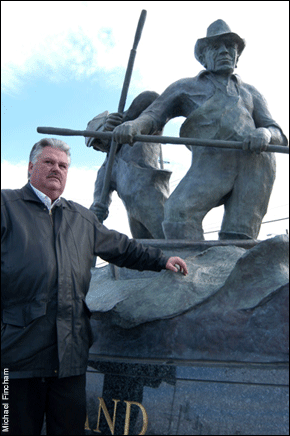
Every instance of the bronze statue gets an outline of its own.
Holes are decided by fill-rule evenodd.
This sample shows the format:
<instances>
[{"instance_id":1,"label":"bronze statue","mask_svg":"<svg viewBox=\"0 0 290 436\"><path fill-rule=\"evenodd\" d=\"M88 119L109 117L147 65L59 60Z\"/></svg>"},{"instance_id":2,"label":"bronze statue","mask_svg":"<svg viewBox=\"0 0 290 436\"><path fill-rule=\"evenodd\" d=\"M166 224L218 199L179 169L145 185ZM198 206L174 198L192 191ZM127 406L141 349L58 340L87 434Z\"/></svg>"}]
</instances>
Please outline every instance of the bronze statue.
<instances>
[{"instance_id":1,"label":"bronze statue","mask_svg":"<svg viewBox=\"0 0 290 436\"><path fill-rule=\"evenodd\" d=\"M106 205L100 202L106 170L108 163L108 156L98 172L94 192L94 201L90 208L96 214L100 221L106 220L113 191L116 191L126 208L131 232L133 237L139 239L164 239L164 234L162 228L162 222L164 218L164 204L169 195L169 180L172 172L160 169L159 160L161 149L161 145L157 143L146 143L136 142L133 148L126 143L119 146L114 162L111 177L110 188ZM107 111L97 116L88 123L87 129L102 132L109 132L122 123L137 118L158 96L156 92L145 91L135 98L127 111L123 114L115 113L109 114ZM92 145L94 149L108 153L110 146L110 140L102 140L94 138L86 138L87 147ZM162 133L158 131L156 135Z\"/></svg>"},{"instance_id":2,"label":"bronze statue","mask_svg":"<svg viewBox=\"0 0 290 436\"><path fill-rule=\"evenodd\" d=\"M136 120L124 123L113 130L115 142L132 144L134 136L142 134L152 134L160 131L169 120L175 117L182 116L187 117L180 130L181 137L243 141L243 150L237 150L189 146L192 152L192 163L188 172L165 203L165 218L162 224L166 239L183 239L200 240L204 239L202 225L203 218L213 208L223 204L225 209L222 225L219 234L219 239L248 239L257 238L263 218L266 212L275 177L275 154L262 152L269 143L288 146L288 142L280 127L271 117L264 98L254 87L243 82L234 72L239 58L245 46L244 40L230 30L229 26L222 20L217 20L209 26L206 37L197 40L195 47L195 58L206 68L195 77L179 80L168 87Z\"/></svg>"}]
</instances>

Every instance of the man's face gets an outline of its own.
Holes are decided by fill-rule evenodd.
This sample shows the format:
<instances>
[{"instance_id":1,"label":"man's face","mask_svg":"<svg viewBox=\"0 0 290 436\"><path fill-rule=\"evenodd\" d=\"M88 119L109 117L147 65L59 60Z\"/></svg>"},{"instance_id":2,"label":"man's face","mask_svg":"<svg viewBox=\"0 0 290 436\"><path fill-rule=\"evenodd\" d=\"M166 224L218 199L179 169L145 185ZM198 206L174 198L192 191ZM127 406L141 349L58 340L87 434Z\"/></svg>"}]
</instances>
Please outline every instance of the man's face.
<instances>
[{"instance_id":1,"label":"man's face","mask_svg":"<svg viewBox=\"0 0 290 436\"><path fill-rule=\"evenodd\" d=\"M35 164L29 162L30 181L33 186L48 196L53 201L59 197L63 192L65 187L69 165L68 164L68 157L66 153L59 149L48 146L43 148L42 153L38 156Z\"/></svg>"},{"instance_id":2,"label":"man's face","mask_svg":"<svg viewBox=\"0 0 290 436\"><path fill-rule=\"evenodd\" d=\"M221 40L222 41L216 41L213 45L209 45L205 51L204 58L205 56L205 63L207 70L220 74L232 74L236 66L238 58L237 45L230 42Z\"/></svg>"}]
</instances>

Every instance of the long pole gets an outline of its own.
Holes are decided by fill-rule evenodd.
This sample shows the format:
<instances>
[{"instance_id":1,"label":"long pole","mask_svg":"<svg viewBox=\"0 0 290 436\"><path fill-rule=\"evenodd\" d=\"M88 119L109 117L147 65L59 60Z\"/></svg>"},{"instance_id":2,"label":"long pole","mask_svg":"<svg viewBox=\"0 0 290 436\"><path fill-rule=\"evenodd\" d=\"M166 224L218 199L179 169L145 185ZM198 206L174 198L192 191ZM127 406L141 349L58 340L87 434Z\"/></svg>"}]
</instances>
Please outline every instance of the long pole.
<instances>
[{"instance_id":1,"label":"long pole","mask_svg":"<svg viewBox=\"0 0 290 436\"><path fill-rule=\"evenodd\" d=\"M133 46L131 50L123 85L120 99L118 109L118 113L123 113L125 105L130 82L133 69L134 62L136 54L137 47L140 40L147 13L146 10L142 10L135 35ZM116 152L118 144L111 138L111 143L110 148L103 185L102 191L99 204L105 208L106 208L107 199L109 194L112 170Z\"/></svg>"},{"instance_id":2,"label":"long pole","mask_svg":"<svg viewBox=\"0 0 290 436\"><path fill-rule=\"evenodd\" d=\"M193 146L202 146L235 149L243 150L243 142L237 141L211 140L194 138L172 137L149 135L137 135L133 138L135 142L162 143L163 144L177 144ZM99 132L87 130L75 130L62 128L46 127L38 127L37 130L38 133L66 136L76 136L93 137L110 140L113 136L113 132ZM289 154L289 147L285 146L269 144L265 151L268 152L273 152Z\"/></svg>"}]
</instances>

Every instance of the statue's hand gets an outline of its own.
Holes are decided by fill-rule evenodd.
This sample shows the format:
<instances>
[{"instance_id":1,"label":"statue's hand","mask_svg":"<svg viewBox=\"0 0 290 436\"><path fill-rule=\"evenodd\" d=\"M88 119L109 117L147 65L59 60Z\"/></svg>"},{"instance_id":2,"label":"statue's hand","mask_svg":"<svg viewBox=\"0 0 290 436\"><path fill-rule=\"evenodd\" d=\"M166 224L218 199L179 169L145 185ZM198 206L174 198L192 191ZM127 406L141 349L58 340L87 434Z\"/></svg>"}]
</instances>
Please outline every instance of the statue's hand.
<instances>
[{"instance_id":1,"label":"statue's hand","mask_svg":"<svg viewBox=\"0 0 290 436\"><path fill-rule=\"evenodd\" d=\"M136 135L140 135L141 131L138 122L134 121L128 121L115 128L113 132L113 140L119 144L123 144L127 143L131 145L133 145L133 139Z\"/></svg>"},{"instance_id":2,"label":"statue's hand","mask_svg":"<svg viewBox=\"0 0 290 436\"><path fill-rule=\"evenodd\" d=\"M250 134L243 142L243 150L249 150L258 154L266 150L268 145L271 141L271 132L266 128L258 128Z\"/></svg>"},{"instance_id":3,"label":"statue's hand","mask_svg":"<svg viewBox=\"0 0 290 436\"><path fill-rule=\"evenodd\" d=\"M120 125L123 121L123 114L119 113L111 113L107 118L104 125L104 131L112 131L116 128L115 127Z\"/></svg>"}]
</instances>

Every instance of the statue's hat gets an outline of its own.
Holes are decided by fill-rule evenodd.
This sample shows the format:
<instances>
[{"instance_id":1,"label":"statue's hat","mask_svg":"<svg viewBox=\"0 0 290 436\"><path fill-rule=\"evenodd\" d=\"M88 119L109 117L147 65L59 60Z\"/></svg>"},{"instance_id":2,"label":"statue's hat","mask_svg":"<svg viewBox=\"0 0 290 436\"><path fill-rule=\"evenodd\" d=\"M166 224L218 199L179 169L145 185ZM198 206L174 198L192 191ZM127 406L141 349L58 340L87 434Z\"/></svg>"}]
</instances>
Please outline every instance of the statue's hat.
<instances>
[{"instance_id":1,"label":"statue's hat","mask_svg":"<svg viewBox=\"0 0 290 436\"><path fill-rule=\"evenodd\" d=\"M245 41L241 38L235 33L231 32L231 30L227 23L220 19L218 19L209 26L207 30L207 36L204 38L198 39L195 46L195 56L198 61L202 63L201 59L201 55L203 51L208 45L220 40L232 42L237 44L238 55L241 54L245 46Z\"/></svg>"}]
</instances>

